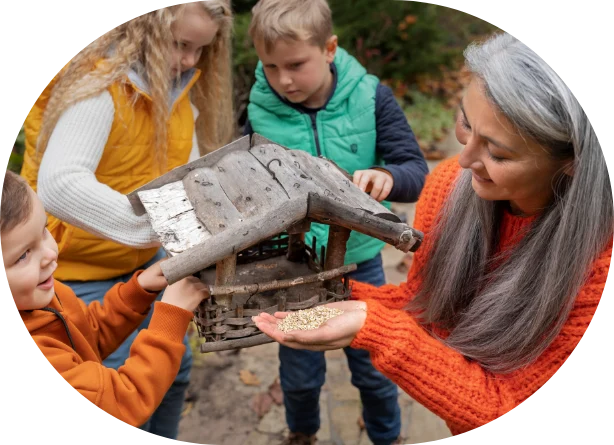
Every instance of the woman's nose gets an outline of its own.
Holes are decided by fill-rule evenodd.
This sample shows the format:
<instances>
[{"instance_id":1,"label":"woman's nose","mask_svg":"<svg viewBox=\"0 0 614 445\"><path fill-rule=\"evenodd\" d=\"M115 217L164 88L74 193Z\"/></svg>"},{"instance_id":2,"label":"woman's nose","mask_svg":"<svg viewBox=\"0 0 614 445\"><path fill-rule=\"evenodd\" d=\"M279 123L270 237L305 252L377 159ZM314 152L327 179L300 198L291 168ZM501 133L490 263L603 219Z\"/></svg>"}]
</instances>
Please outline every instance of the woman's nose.
<instances>
[{"instance_id":1,"label":"woman's nose","mask_svg":"<svg viewBox=\"0 0 614 445\"><path fill-rule=\"evenodd\" d=\"M470 135L463 139L464 146L459 156L459 163L462 168L475 168L479 167L480 159L479 152L479 148L473 137Z\"/></svg>"}]
</instances>

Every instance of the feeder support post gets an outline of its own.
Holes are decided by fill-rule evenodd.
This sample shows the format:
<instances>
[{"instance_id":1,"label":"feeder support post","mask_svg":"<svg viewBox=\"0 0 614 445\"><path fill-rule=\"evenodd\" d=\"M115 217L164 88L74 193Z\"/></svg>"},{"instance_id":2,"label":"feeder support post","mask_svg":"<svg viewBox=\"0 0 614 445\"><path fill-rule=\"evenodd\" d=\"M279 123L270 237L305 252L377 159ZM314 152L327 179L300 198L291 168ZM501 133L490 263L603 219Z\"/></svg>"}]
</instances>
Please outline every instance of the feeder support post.
<instances>
[{"instance_id":1,"label":"feeder support post","mask_svg":"<svg viewBox=\"0 0 614 445\"><path fill-rule=\"evenodd\" d=\"M329 229L328 242L324 269L329 270L338 268L344 265L344 262L346 250L346 244L350 235L351 230L337 225L330 225ZM335 293L342 293L343 287L343 277L337 277L326 282L325 285L328 290Z\"/></svg>"}]
</instances>

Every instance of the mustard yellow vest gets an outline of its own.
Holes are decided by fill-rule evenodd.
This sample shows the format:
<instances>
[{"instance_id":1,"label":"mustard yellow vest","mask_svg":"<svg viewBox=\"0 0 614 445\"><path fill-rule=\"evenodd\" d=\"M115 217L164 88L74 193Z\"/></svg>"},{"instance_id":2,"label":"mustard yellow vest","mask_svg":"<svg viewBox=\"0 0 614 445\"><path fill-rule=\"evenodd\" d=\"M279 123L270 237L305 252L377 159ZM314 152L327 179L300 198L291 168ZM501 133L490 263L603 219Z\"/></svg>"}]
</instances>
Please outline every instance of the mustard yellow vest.
<instances>
[{"instance_id":1,"label":"mustard yellow vest","mask_svg":"<svg viewBox=\"0 0 614 445\"><path fill-rule=\"evenodd\" d=\"M115 112L111 132L95 174L98 181L123 194L127 194L164 173L156 161L154 142L154 124L151 117L151 98L132 82L115 84L108 88L114 102ZM49 230L59 245L58 268L54 275L60 281L73 280L89 281L110 279L130 272L152 259L158 248L136 249L103 239L49 215ZM187 163L190 154L194 129L194 121L188 93L201 73L197 71L173 104L169 122L167 160L168 170ZM42 117L56 79L41 94L25 121L26 145L22 175L35 190L41 157L36 155L36 143L41 126Z\"/></svg>"}]
</instances>

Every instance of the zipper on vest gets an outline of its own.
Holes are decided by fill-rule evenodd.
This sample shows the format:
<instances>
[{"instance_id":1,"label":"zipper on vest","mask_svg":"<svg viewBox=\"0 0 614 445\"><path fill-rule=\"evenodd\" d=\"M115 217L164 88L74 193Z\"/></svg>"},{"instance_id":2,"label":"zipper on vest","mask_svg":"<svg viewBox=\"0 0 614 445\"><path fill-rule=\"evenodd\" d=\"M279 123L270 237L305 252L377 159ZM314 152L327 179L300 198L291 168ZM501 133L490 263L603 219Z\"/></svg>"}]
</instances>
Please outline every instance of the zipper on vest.
<instances>
[{"instance_id":1,"label":"zipper on vest","mask_svg":"<svg viewBox=\"0 0 614 445\"><path fill-rule=\"evenodd\" d=\"M314 134L316 147L317 155L318 157L321 156L321 153L319 141L316 120L317 113L311 113L309 114L311 121L312 129Z\"/></svg>"}]
</instances>

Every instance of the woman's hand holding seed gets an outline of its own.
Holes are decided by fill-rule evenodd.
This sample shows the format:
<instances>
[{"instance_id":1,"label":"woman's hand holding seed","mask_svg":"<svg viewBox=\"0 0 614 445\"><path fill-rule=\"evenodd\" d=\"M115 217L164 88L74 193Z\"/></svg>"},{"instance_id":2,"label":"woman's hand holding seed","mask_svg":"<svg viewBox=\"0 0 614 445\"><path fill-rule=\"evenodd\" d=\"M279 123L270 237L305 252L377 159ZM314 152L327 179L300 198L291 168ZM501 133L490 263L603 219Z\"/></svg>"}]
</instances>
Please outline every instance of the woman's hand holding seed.
<instances>
[{"instance_id":1,"label":"woman's hand holding seed","mask_svg":"<svg viewBox=\"0 0 614 445\"><path fill-rule=\"evenodd\" d=\"M328 320L317 329L309 330L296 330L284 332L278 328L278 324L288 316L289 312L277 312L273 315L262 313L258 316L252 317L257 327L264 333L283 345L296 349L303 349L317 351L321 351L344 348L349 345L365 323L367 306L363 301L351 300L324 305L324 307L342 310L343 313Z\"/></svg>"}]
</instances>

